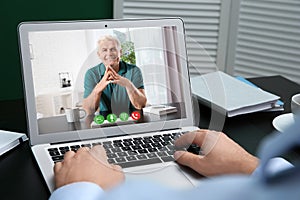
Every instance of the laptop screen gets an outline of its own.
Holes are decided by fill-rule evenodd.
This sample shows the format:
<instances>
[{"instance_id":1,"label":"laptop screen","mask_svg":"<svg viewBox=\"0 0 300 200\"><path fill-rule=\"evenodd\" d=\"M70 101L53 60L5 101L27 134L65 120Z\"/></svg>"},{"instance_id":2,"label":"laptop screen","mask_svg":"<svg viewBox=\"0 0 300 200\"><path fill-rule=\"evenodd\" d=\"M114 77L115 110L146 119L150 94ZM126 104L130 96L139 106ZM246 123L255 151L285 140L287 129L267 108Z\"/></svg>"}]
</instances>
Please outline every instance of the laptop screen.
<instances>
[{"instance_id":1,"label":"laptop screen","mask_svg":"<svg viewBox=\"0 0 300 200\"><path fill-rule=\"evenodd\" d=\"M26 96L26 100L30 130L36 136L60 138L54 141L66 140L71 138L67 135L75 135L81 139L93 137L127 134L170 128L167 123L180 124L185 120L189 120L190 98L189 82L187 74L187 64L182 24L178 23L176 18L176 23L165 23L154 20L149 24L142 21L128 23L113 21L102 22L97 26L93 26L93 22L35 23L26 27L20 31L21 48Z\"/></svg>"}]
</instances>

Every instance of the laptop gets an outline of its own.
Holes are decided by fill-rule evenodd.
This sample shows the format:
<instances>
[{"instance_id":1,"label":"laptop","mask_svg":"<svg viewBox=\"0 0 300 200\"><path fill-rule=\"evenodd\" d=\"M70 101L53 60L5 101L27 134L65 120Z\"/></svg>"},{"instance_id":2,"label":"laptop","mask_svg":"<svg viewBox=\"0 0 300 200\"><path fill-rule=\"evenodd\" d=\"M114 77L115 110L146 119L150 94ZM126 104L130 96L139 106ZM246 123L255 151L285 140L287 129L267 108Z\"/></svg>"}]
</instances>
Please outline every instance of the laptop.
<instances>
[{"instance_id":1,"label":"laptop","mask_svg":"<svg viewBox=\"0 0 300 200\"><path fill-rule=\"evenodd\" d=\"M91 147L98 144L103 145L107 152L109 163L122 165L127 180L146 179L173 187L184 188L193 187L198 184L199 177L189 170L177 164L173 158L174 148L173 141L182 134L198 129L194 124L193 106L189 78L184 26L183 21L178 18L165 18L163 19L133 19L111 20L22 22L18 28L27 116L28 130L32 151L50 192L54 190L54 178L53 167L56 162L63 160L64 153L71 150L75 151L79 148L84 146ZM97 55L97 41L103 35L112 35L118 39L122 45L122 60L137 66L141 71L143 79L145 94L147 98L146 112L139 110L121 115L113 113L115 118L104 116L99 120L100 114L96 112L92 115L84 116L84 112L78 112L81 116L75 121L68 122L66 109L82 110L82 106L84 90L84 78L87 70L102 62ZM152 107L166 110L151 112Z\"/></svg>"}]
</instances>

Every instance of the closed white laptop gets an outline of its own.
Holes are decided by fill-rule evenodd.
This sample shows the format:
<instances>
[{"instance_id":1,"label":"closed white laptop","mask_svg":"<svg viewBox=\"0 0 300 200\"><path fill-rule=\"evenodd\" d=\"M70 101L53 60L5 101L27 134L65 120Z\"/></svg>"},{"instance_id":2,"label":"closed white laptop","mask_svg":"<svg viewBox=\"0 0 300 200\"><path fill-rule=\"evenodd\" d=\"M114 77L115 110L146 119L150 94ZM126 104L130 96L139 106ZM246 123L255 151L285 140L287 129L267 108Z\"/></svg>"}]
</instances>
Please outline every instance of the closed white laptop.
<instances>
[{"instance_id":1,"label":"closed white laptop","mask_svg":"<svg viewBox=\"0 0 300 200\"><path fill-rule=\"evenodd\" d=\"M33 152L50 192L54 191L54 178L53 169L54 163L63 159L64 153L70 150L76 151L79 147L100 144L104 146L108 154L109 162L121 165L124 169L127 179L152 179L161 183L180 188L195 186L198 178L175 163L172 156L174 152L172 141L181 134L198 129L194 125L193 112L185 43L184 26L182 20L177 18L169 18L167 19L141 19L78 21L24 22L19 25L19 37L28 125L28 131ZM85 76L87 70L102 62L97 55L97 43L100 37L106 35L112 35L120 40L122 47L122 61L136 65L141 70L145 93L147 100L147 106L163 105L176 107L178 111L163 115L156 115L139 110L126 113L122 118L117 109L112 108L116 121L112 118L105 116L99 121L99 113L87 116L82 110ZM71 123L68 108L76 108L81 116Z\"/></svg>"}]
</instances>

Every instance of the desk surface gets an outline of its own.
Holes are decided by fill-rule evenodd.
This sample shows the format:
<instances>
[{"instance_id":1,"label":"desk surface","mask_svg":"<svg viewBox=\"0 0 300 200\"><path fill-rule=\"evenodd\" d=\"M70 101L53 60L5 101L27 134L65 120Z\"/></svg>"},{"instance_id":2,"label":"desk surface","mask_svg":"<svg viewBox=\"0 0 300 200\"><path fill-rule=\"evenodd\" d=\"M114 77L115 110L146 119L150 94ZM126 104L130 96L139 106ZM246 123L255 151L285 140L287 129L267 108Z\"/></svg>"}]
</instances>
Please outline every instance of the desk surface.
<instances>
[{"instance_id":1,"label":"desk surface","mask_svg":"<svg viewBox=\"0 0 300 200\"><path fill-rule=\"evenodd\" d=\"M236 141L248 151L253 154L255 154L260 141L265 136L271 133L274 129L272 125L272 120L280 114L290 112L290 100L292 95L300 92L300 85L290 81L280 76L271 76L273 77L251 78L250 80L262 88L280 96L285 104L284 106L285 110L278 112L262 112L233 117L234 118L226 118L222 130L224 132L230 137ZM40 200L48 198L50 194L32 154L28 142L26 142L4 155L0 157L0 179L1 187L0 191L1 195L1 199L8 199L12 200L17 199L38 199ZM210 123L211 110L208 108L199 104L200 108L200 120L199 127L202 128L214 127L210 124L218 124L218 122ZM19 103L23 105L23 101Z\"/></svg>"}]
</instances>

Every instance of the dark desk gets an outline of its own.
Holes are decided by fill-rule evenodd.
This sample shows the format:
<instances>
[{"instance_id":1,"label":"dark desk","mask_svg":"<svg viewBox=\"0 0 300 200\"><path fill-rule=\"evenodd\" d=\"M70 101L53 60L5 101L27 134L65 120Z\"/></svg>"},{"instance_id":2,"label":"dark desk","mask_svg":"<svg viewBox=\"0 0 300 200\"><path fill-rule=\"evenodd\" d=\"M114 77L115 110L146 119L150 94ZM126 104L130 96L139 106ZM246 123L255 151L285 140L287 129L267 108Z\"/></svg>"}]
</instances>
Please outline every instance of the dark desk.
<instances>
[{"instance_id":1,"label":"dark desk","mask_svg":"<svg viewBox=\"0 0 300 200\"><path fill-rule=\"evenodd\" d=\"M253 78L250 80L264 89L272 92L280 96L285 104L285 111L281 112L262 112L244 115L226 119L222 130L251 153L255 154L259 143L263 137L271 133L274 129L272 126L272 120L277 116L283 113L290 112L290 100L292 95L296 93L300 93L300 85L294 83L280 76L271 76L273 77ZM0 188L1 199L5 200L24 199L38 200L47 199L50 194L30 150L28 141L6 154L0 158L0 176L1 190ZM207 128L210 123L209 121L211 112L207 107L200 105L200 122L199 126L202 128ZM16 130L14 123L11 123L12 130ZM4 123L6 130L10 122ZM22 100L19 104L23 104ZM3 121L3 115L1 119ZM217 124L219 122L213 122Z\"/></svg>"}]
</instances>

